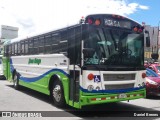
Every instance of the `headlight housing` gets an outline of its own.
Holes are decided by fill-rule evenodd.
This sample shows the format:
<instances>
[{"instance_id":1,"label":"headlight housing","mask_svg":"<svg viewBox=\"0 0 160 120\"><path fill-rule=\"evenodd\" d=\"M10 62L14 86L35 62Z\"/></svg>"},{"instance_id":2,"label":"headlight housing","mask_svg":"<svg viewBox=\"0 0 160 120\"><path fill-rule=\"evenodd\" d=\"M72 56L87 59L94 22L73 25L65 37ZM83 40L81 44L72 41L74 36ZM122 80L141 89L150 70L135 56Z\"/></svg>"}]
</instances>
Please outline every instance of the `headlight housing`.
<instances>
[{"instance_id":1,"label":"headlight housing","mask_svg":"<svg viewBox=\"0 0 160 120\"><path fill-rule=\"evenodd\" d=\"M150 84L154 85L158 85L158 83L149 79L146 79L146 83L147 82Z\"/></svg>"}]
</instances>

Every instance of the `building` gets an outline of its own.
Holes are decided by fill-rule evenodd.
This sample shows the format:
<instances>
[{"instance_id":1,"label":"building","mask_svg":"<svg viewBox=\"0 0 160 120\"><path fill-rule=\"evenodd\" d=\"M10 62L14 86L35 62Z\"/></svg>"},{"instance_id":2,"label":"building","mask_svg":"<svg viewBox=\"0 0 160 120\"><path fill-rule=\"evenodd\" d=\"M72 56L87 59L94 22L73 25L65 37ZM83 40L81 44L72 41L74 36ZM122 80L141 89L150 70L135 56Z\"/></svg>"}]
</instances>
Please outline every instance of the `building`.
<instances>
[{"instance_id":1,"label":"building","mask_svg":"<svg viewBox=\"0 0 160 120\"><path fill-rule=\"evenodd\" d=\"M160 36L159 38L160 32L159 27L153 27L149 25L146 25L145 27L145 31L146 29L149 33L150 43L150 47L146 47L144 48L145 54L145 58L151 58L151 54L154 53L160 53L160 38L159 40Z\"/></svg>"},{"instance_id":2,"label":"building","mask_svg":"<svg viewBox=\"0 0 160 120\"><path fill-rule=\"evenodd\" d=\"M2 51L3 44L6 40L11 39L18 37L18 27L14 27L5 25L1 25L0 28L0 54Z\"/></svg>"}]
</instances>

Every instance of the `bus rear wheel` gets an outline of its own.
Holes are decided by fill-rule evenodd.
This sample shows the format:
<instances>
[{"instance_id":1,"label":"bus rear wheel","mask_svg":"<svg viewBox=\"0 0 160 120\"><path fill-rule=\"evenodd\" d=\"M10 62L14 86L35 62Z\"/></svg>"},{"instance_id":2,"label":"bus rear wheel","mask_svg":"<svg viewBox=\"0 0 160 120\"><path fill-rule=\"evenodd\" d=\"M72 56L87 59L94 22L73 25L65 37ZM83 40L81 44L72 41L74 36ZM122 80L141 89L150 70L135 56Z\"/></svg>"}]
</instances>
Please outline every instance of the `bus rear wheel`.
<instances>
[{"instance_id":1,"label":"bus rear wheel","mask_svg":"<svg viewBox=\"0 0 160 120\"><path fill-rule=\"evenodd\" d=\"M51 90L51 97L55 106L60 107L64 107L65 105L64 91L63 88L62 84L60 80L55 80L53 83Z\"/></svg>"},{"instance_id":2,"label":"bus rear wheel","mask_svg":"<svg viewBox=\"0 0 160 120\"><path fill-rule=\"evenodd\" d=\"M19 88L19 79L17 74L16 72L13 78L13 85L16 90L20 89Z\"/></svg>"}]
</instances>

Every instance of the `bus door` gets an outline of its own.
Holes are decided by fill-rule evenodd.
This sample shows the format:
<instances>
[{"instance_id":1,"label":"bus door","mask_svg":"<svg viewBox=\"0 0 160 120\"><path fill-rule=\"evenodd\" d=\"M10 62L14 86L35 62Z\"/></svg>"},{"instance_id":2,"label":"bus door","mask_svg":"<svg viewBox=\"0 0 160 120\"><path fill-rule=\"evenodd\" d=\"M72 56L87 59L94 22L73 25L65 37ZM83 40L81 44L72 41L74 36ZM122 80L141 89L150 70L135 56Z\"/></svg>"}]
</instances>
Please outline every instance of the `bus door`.
<instances>
[{"instance_id":1,"label":"bus door","mask_svg":"<svg viewBox=\"0 0 160 120\"><path fill-rule=\"evenodd\" d=\"M4 57L2 57L3 67L3 73L7 80L9 77L9 72L10 68L9 65L10 67L9 62L9 55L8 54L9 46L8 45L4 47Z\"/></svg>"},{"instance_id":2,"label":"bus door","mask_svg":"<svg viewBox=\"0 0 160 120\"><path fill-rule=\"evenodd\" d=\"M75 102L79 102L79 85L80 77L81 73L80 75L81 70L80 68L80 64L81 58L80 60L81 50L80 42L81 36L81 27L79 26L77 27L71 28L67 30L68 32L68 56L70 60L69 69L70 78L69 85L69 100L74 102L71 103L75 104L73 103Z\"/></svg>"}]
</instances>

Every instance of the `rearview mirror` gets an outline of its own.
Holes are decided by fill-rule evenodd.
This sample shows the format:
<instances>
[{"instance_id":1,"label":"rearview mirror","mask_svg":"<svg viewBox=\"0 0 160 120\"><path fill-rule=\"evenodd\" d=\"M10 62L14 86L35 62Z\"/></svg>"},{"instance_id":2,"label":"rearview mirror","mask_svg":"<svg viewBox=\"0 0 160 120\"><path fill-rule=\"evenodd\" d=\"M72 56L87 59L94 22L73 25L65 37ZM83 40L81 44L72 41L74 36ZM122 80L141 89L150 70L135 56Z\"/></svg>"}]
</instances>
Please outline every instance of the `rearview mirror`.
<instances>
[{"instance_id":1,"label":"rearview mirror","mask_svg":"<svg viewBox=\"0 0 160 120\"><path fill-rule=\"evenodd\" d=\"M152 59L157 60L158 60L159 56L160 55L156 53L152 53L151 55Z\"/></svg>"}]
</instances>

